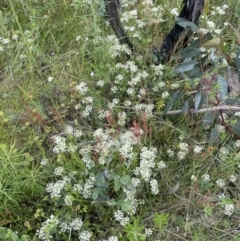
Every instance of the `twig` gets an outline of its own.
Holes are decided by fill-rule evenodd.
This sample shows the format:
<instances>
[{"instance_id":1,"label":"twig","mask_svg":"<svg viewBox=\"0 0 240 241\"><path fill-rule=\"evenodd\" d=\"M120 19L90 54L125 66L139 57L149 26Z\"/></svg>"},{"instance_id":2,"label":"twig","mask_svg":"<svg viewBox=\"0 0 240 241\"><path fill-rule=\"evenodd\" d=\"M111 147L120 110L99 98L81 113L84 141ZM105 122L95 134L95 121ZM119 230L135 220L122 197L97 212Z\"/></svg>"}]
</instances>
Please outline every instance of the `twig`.
<instances>
[{"instance_id":1,"label":"twig","mask_svg":"<svg viewBox=\"0 0 240 241\"><path fill-rule=\"evenodd\" d=\"M218 106L210 108L205 108L197 110L192 109L188 112L184 112L187 113L196 114L212 112L219 111L225 111L240 112L240 107L236 106L220 105L222 106ZM173 115L182 114L182 110L175 110L171 111L169 111L164 115ZM155 112L154 114L160 116L158 115L163 115L163 112Z\"/></svg>"}]
</instances>

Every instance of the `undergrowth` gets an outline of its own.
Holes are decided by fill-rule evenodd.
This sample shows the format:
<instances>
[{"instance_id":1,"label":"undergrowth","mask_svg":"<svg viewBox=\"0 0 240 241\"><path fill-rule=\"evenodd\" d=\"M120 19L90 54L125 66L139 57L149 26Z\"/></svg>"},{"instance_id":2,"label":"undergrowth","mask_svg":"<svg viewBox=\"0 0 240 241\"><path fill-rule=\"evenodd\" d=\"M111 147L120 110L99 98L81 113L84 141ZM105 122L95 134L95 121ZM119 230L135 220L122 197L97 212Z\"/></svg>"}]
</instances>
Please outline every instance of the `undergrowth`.
<instances>
[{"instance_id":1,"label":"undergrowth","mask_svg":"<svg viewBox=\"0 0 240 241\"><path fill-rule=\"evenodd\" d=\"M188 49L173 54L170 62L165 65L155 65L151 50L155 46L159 47L164 37L174 24L174 16L179 12L181 1L170 2L162 1L123 1L120 15L124 26L137 50L134 54L126 46L121 45L108 24L103 2L94 0L22 1L3 0L0 9L0 66L1 80L0 134L0 240L56 240L106 240L110 241L123 240L133 241L138 240L239 240L239 147L239 112L212 112L213 107L220 104L213 101L218 91L226 93L217 101L230 101L224 84L228 78L228 71L234 71L239 63L239 5L238 1L225 2L220 0L206 1L198 29L187 46L194 48L195 54ZM211 112L192 114L204 108ZM239 102L236 96L231 100L231 104ZM178 114L170 115L172 110L181 110Z\"/></svg>"}]
</instances>

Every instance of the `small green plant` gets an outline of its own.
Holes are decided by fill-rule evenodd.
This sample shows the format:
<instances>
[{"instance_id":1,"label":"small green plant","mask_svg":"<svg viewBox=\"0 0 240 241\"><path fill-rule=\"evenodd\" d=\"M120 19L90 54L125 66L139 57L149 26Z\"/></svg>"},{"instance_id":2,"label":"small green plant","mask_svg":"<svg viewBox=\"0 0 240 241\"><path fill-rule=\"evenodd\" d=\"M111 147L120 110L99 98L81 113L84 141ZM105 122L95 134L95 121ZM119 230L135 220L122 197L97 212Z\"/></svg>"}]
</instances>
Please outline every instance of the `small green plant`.
<instances>
[{"instance_id":1,"label":"small green plant","mask_svg":"<svg viewBox=\"0 0 240 241\"><path fill-rule=\"evenodd\" d=\"M146 236L147 235L143 234L143 231L145 227L145 226L140 224L140 218L138 217L136 218L134 218L132 224L129 223L125 228L126 236L127 237L129 241L144 241L146 240Z\"/></svg>"}]
</instances>

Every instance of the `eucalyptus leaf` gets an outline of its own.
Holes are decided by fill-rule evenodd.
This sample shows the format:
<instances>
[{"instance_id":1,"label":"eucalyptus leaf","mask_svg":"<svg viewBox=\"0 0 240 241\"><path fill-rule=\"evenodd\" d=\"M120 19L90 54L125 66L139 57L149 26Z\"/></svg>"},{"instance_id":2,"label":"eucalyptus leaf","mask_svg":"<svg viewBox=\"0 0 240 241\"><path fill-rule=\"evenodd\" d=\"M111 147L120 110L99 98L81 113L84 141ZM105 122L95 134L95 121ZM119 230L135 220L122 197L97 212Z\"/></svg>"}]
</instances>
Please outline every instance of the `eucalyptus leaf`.
<instances>
[{"instance_id":1,"label":"eucalyptus leaf","mask_svg":"<svg viewBox=\"0 0 240 241\"><path fill-rule=\"evenodd\" d=\"M235 134L238 134L236 135L240 136L240 121L237 121L233 126L232 124L231 128Z\"/></svg>"},{"instance_id":2,"label":"eucalyptus leaf","mask_svg":"<svg viewBox=\"0 0 240 241\"><path fill-rule=\"evenodd\" d=\"M198 54L202 54L203 52L201 49L192 47L191 48L190 46L185 48L181 51L180 52L180 56L183 58L190 58L200 55Z\"/></svg>"},{"instance_id":3,"label":"eucalyptus leaf","mask_svg":"<svg viewBox=\"0 0 240 241\"><path fill-rule=\"evenodd\" d=\"M203 125L209 125L213 123L215 116L215 112L210 112L206 114L203 119Z\"/></svg>"},{"instance_id":4,"label":"eucalyptus leaf","mask_svg":"<svg viewBox=\"0 0 240 241\"><path fill-rule=\"evenodd\" d=\"M181 99L183 95L183 91L179 91L175 92L168 102L164 110L164 113L162 114L165 114L171 109L175 102L176 102L180 99Z\"/></svg>"},{"instance_id":5,"label":"eucalyptus leaf","mask_svg":"<svg viewBox=\"0 0 240 241\"><path fill-rule=\"evenodd\" d=\"M223 77L219 75L218 76L217 81L220 85L220 92L221 100L223 100L226 96L228 92L228 84L227 80Z\"/></svg>"},{"instance_id":6,"label":"eucalyptus leaf","mask_svg":"<svg viewBox=\"0 0 240 241\"><path fill-rule=\"evenodd\" d=\"M189 112L189 104L190 98L189 98L185 101L184 105L181 110L181 114L185 114Z\"/></svg>"},{"instance_id":7,"label":"eucalyptus leaf","mask_svg":"<svg viewBox=\"0 0 240 241\"><path fill-rule=\"evenodd\" d=\"M174 71L174 73L180 73L192 70L198 62L194 60L193 60L183 63L175 68Z\"/></svg>"},{"instance_id":8,"label":"eucalyptus leaf","mask_svg":"<svg viewBox=\"0 0 240 241\"><path fill-rule=\"evenodd\" d=\"M216 142L218 138L220 133L218 128L216 125L215 127L211 129L210 138L210 142Z\"/></svg>"},{"instance_id":9,"label":"eucalyptus leaf","mask_svg":"<svg viewBox=\"0 0 240 241\"><path fill-rule=\"evenodd\" d=\"M202 97L202 92L200 91L198 91L195 96L194 101L195 110L198 110Z\"/></svg>"},{"instance_id":10,"label":"eucalyptus leaf","mask_svg":"<svg viewBox=\"0 0 240 241\"><path fill-rule=\"evenodd\" d=\"M201 78L203 73L201 68L200 68L197 66L193 68L190 72L189 77L193 79L197 78Z\"/></svg>"},{"instance_id":11,"label":"eucalyptus leaf","mask_svg":"<svg viewBox=\"0 0 240 241\"><path fill-rule=\"evenodd\" d=\"M176 17L175 20L176 18L176 23L180 26L184 28L190 27L193 32L197 32L198 28L198 26L194 23L189 21L184 18Z\"/></svg>"}]
</instances>

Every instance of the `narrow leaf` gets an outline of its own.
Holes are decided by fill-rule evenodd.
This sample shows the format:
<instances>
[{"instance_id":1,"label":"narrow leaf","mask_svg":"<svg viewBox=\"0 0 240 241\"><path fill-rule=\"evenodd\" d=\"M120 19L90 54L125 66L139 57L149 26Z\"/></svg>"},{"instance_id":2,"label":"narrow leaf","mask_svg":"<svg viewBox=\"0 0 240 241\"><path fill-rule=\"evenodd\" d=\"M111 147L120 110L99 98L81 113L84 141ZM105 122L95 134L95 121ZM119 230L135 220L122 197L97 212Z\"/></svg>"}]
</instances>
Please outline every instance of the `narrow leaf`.
<instances>
[{"instance_id":1,"label":"narrow leaf","mask_svg":"<svg viewBox=\"0 0 240 241\"><path fill-rule=\"evenodd\" d=\"M201 102L202 96L202 92L200 91L198 91L195 96L194 100L195 110L198 110L200 102Z\"/></svg>"},{"instance_id":2,"label":"narrow leaf","mask_svg":"<svg viewBox=\"0 0 240 241\"><path fill-rule=\"evenodd\" d=\"M176 91L168 102L164 110L164 113L162 114L165 114L171 109L174 104L175 103L180 99L181 99L183 95L183 91L177 91L177 93Z\"/></svg>"},{"instance_id":3,"label":"narrow leaf","mask_svg":"<svg viewBox=\"0 0 240 241\"><path fill-rule=\"evenodd\" d=\"M215 112L210 112L206 114L203 119L203 125L209 125L213 123L215 115Z\"/></svg>"},{"instance_id":4,"label":"narrow leaf","mask_svg":"<svg viewBox=\"0 0 240 241\"><path fill-rule=\"evenodd\" d=\"M218 76L217 81L220 85L220 92L221 100L223 100L227 94L228 90L228 85L227 80L223 77L219 75Z\"/></svg>"},{"instance_id":5,"label":"narrow leaf","mask_svg":"<svg viewBox=\"0 0 240 241\"><path fill-rule=\"evenodd\" d=\"M238 121L238 122L231 126L231 128L235 134L239 135L240 137L240 121Z\"/></svg>"},{"instance_id":6,"label":"narrow leaf","mask_svg":"<svg viewBox=\"0 0 240 241\"><path fill-rule=\"evenodd\" d=\"M215 126L215 127L211 129L210 137L210 141L211 143L216 142L218 138L220 133L218 129L219 128Z\"/></svg>"},{"instance_id":7,"label":"narrow leaf","mask_svg":"<svg viewBox=\"0 0 240 241\"><path fill-rule=\"evenodd\" d=\"M178 66L174 69L174 73L180 73L192 70L198 62L194 60L192 60L187 62L186 62Z\"/></svg>"}]
</instances>

